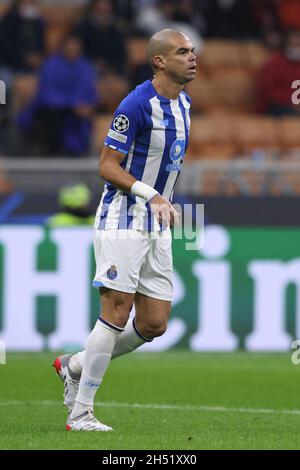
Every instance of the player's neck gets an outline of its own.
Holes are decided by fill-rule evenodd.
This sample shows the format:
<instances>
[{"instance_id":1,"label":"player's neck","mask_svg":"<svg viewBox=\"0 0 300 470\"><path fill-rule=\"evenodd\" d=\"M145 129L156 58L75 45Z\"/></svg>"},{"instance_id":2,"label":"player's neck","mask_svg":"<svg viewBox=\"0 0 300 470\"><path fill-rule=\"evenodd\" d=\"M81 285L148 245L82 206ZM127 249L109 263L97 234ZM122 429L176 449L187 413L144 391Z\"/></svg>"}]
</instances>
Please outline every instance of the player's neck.
<instances>
[{"instance_id":1,"label":"player's neck","mask_svg":"<svg viewBox=\"0 0 300 470\"><path fill-rule=\"evenodd\" d=\"M163 76L156 76L152 81L152 83L154 87L158 94L166 98L171 99L177 99L179 95L182 90L183 86L179 84L172 82L170 82L170 80Z\"/></svg>"}]
</instances>

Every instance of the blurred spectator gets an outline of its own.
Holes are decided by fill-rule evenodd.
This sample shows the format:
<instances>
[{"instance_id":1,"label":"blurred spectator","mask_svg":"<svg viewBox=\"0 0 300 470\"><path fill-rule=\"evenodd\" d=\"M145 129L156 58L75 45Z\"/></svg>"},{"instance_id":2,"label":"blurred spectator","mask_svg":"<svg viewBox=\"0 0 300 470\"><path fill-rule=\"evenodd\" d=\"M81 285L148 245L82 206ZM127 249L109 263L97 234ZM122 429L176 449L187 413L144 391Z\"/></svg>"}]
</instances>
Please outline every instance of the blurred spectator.
<instances>
[{"instance_id":1,"label":"blurred spectator","mask_svg":"<svg viewBox=\"0 0 300 470\"><path fill-rule=\"evenodd\" d=\"M189 24L195 28L198 33L204 34L206 29L206 24L205 19L202 13L201 6L201 1L200 3L196 0L179 0L174 16L174 21L181 23Z\"/></svg>"},{"instance_id":2,"label":"blurred spectator","mask_svg":"<svg viewBox=\"0 0 300 470\"><path fill-rule=\"evenodd\" d=\"M17 72L31 72L35 71L41 66L45 50L44 36L45 34L45 25L40 13L38 2L35 0L16 0L0 22L0 65L2 76L9 86L9 80L8 75Z\"/></svg>"},{"instance_id":3,"label":"blurred spectator","mask_svg":"<svg viewBox=\"0 0 300 470\"><path fill-rule=\"evenodd\" d=\"M91 192L87 185L83 183L76 183L76 184L64 186L59 190L58 201L61 211L47 219L46 224L50 228L58 227L85 225L93 225L94 219L94 213L90 208L91 196Z\"/></svg>"},{"instance_id":4,"label":"blurred spectator","mask_svg":"<svg viewBox=\"0 0 300 470\"><path fill-rule=\"evenodd\" d=\"M72 155L84 155L89 149L89 139L91 131L91 120L94 108L97 103L95 72L92 66L82 55L81 41L75 36L70 36L66 40L61 53L50 56L46 61L42 69L37 94L32 103L19 115L19 124L27 133L27 138L32 145L37 147L37 153L48 155L54 155L65 153Z\"/></svg>"},{"instance_id":5,"label":"blurred spectator","mask_svg":"<svg viewBox=\"0 0 300 470\"><path fill-rule=\"evenodd\" d=\"M259 38L262 38L266 47L272 50L276 50L280 48L281 40L280 30L281 30L278 7L279 7L281 0L252 0L252 8L253 16L258 28L259 32Z\"/></svg>"},{"instance_id":6,"label":"blurred spectator","mask_svg":"<svg viewBox=\"0 0 300 470\"><path fill-rule=\"evenodd\" d=\"M278 8L279 10L279 16L281 24L282 29L286 30L289 29L300 29L300 4L299 0L284 0L279 2Z\"/></svg>"},{"instance_id":7,"label":"blurred spectator","mask_svg":"<svg viewBox=\"0 0 300 470\"><path fill-rule=\"evenodd\" d=\"M300 30L290 30L286 35L283 43L283 47L281 51L273 55L267 63L263 65L258 77L257 88L257 100L256 109L258 112L270 114L275 116L279 116L287 114L299 114L299 108L293 104L291 99L292 93L292 83L300 77Z\"/></svg>"},{"instance_id":8,"label":"blurred spectator","mask_svg":"<svg viewBox=\"0 0 300 470\"><path fill-rule=\"evenodd\" d=\"M140 64L132 71L131 78L131 87L134 88L140 84L147 80L153 79L153 71L150 66L148 62L144 62L146 63Z\"/></svg>"},{"instance_id":9,"label":"blurred spectator","mask_svg":"<svg viewBox=\"0 0 300 470\"><path fill-rule=\"evenodd\" d=\"M126 54L125 39L121 31L115 22L113 12L112 0L91 0L87 7L86 14L82 21L75 27L75 34L82 39L84 54L96 64L102 73L107 72L124 73L127 58Z\"/></svg>"},{"instance_id":10,"label":"blurred spectator","mask_svg":"<svg viewBox=\"0 0 300 470\"><path fill-rule=\"evenodd\" d=\"M254 20L252 9L251 0L211 0L206 3L206 9L205 13L207 26L207 36L230 39L242 39L255 38L258 36L259 32Z\"/></svg>"},{"instance_id":11,"label":"blurred spectator","mask_svg":"<svg viewBox=\"0 0 300 470\"><path fill-rule=\"evenodd\" d=\"M134 16L136 9L135 0L113 0L114 11L114 15L117 19L118 24L120 25L123 31L130 31L131 29Z\"/></svg>"},{"instance_id":12,"label":"blurred spectator","mask_svg":"<svg viewBox=\"0 0 300 470\"><path fill-rule=\"evenodd\" d=\"M195 47L197 53L201 50L202 44L202 39L196 28L190 23L185 21L186 19L187 10L184 16L180 16L180 8L182 8L182 4L181 0L158 0L156 5L151 5L140 9L137 14L136 21L137 29L145 34L150 36L159 30L166 28L172 28L181 31L188 36Z\"/></svg>"}]
</instances>

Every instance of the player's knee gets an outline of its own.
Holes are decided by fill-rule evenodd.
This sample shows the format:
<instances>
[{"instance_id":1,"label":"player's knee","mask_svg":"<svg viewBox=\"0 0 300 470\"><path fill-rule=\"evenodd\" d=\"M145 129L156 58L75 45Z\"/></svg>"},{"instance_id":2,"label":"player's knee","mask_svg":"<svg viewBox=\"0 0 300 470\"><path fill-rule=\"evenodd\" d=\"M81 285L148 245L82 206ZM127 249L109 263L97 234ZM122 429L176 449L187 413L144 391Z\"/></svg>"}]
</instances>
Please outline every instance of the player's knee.
<instances>
[{"instance_id":1,"label":"player's knee","mask_svg":"<svg viewBox=\"0 0 300 470\"><path fill-rule=\"evenodd\" d=\"M107 321L120 328L124 328L128 322L130 311L132 307L125 305L119 305L117 306L112 306L109 311L105 310L102 314L103 319Z\"/></svg>"},{"instance_id":2,"label":"player's knee","mask_svg":"<svg viewBox=\"0 0 300 470\"><path fill-rule=\"evenodd\" d=\"M125 295L113 295L107 300L102 299L102 314L103 318L118 327L123 328L125 327L129 317L129 315L133 305L133 299Z\"/></svg>"},{"instance_id":3,"label":"player's knee","mask_svg":"<svg viewBox=\"0 0 300 470\"><path fill-rule=\"evenodd\" d=\"M160 323L152 322L145 326L144 330L144 336L147 338L153 338L158 337L163 335L167 329L167 322Z\"/></svg>"}]
</instances>

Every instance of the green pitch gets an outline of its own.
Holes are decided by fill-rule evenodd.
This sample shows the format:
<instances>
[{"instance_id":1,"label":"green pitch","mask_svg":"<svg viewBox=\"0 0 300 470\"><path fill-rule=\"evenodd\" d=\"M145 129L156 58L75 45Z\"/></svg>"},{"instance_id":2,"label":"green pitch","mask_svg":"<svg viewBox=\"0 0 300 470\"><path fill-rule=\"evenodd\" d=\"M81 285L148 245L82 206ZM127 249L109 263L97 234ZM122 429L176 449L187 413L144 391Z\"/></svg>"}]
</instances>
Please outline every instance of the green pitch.
<instances>
[{"instance_id":1,"label":"green pitch","mask_svg":"<svg viewBox=\"0 0 300 470\"><path fill-rule=\"evenodd\" d=\"M51 366L55 354L8 354L6 365L0 365L0 449L150 449L178 450L199 449L299 449L300 403L300 366L292 365L289 354L250 354L244 353L222 354L201 354L175 351L159 354L133 354L114 360L111 364L101 388L98 392L95 413L98 418L115 429L113 433L84 433L68 432L64 430L66 413L61 403L62 385Z\"/></svg>"}]
</instances>

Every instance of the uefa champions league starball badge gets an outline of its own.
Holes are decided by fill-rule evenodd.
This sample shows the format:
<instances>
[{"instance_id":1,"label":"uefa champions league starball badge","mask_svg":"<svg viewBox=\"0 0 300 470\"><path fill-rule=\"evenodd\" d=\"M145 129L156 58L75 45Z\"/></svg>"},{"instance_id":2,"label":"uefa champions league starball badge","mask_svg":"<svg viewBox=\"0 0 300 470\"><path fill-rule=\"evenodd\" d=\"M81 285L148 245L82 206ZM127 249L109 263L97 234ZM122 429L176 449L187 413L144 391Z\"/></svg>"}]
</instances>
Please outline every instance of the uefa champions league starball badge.
<instances>
[{"instance_id":1,"label":"uefa champions league starball badge","mask_svg":"<svg viewBox=\"0 0 300 470\"><path fill-rule=\"evenodd\" d=\"M113 124L114 129L118 132L122 133L128 130L130 123L128 118L127 117L127 116L120 114L114 119Z\"/></svg>"}]
</instances>

